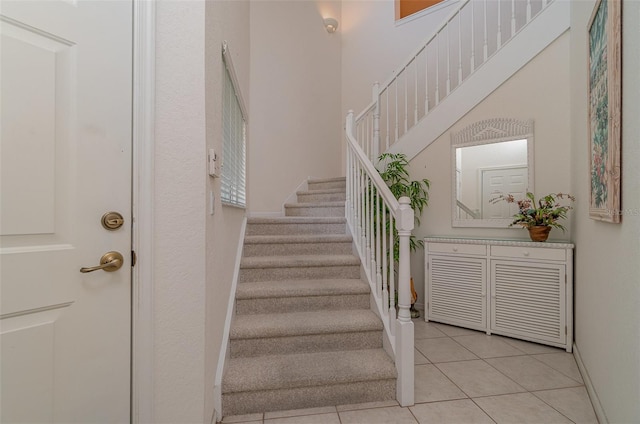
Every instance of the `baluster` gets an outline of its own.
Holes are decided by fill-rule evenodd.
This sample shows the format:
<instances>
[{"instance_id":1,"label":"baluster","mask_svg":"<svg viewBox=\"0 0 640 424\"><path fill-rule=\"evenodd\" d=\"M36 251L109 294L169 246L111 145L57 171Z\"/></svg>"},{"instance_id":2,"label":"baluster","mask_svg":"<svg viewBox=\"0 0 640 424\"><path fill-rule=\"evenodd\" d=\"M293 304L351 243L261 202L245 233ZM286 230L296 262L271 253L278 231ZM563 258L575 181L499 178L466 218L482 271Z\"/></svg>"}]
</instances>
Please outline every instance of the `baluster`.
<instances>
[{"instance_id":1,"label":"baluster","mask_svg":"<svg viewBox=\"0 0 640 424\"><path fill-rule=\"evenodd\" d=\"M376 267L376 286L377 290L378 298L380 298L381 292L382 276L381 271L381 261L382 259L381 248L381 198L380 193L376 193L376 204L375 208L376 226L376 261L375 259Z\"/></svg>"},{"instance_id":2,"label":"baluster","mask_svg":"<svg viewBox=\"0 0 640 424\"><path fill-rule=\"evenodd\" d=\"M435 88L435 105L437 106L439 103L439 59L440 55L439 48L439 43L440 33L438 32L435 37L436 37L436 72L435 81L436 79Z\"/></svg>"},{"instance_id":3,"label":"baluster","mask_svg":"<svg viewBox=\"0 0 640 424\"><path fill-rule=\"evenodd\" d=\"M395 268L394 251L395 241L394 237L395 221L391 212L389 215L390 222L389 229L389 269L389 288L388 301L384 305L389 314L389 322L392 335L395 333L395 274L394 266Z\"/></svg>"},{"instance_id":4,"label":"baluster","mask_svg":"<svg viewBox=\"0 0 640 424\"><path fill-rule=\"evenodd\" d=\"M399 86L398 88L399 82L398 77L397 75L395 79L394 77L395 87L395 136L394 143L398 141L399 135L399 120L398 99L398 94Z\"/></svg>"},{"instance_id":5,"label":"baluster","mask_svg":"<svg viewBox=\"0 0 640 424\"><path fill-rule=\"evenodd\" d=\"M346 188L345 211L345 217L349 225L351 225L350 214L350 190L351 168L351 151L350 146L351 145L347 144L346 155ZM347 118L348 121L352 115L351 114Z\"/></svg>"},{"instance_id":6,"label":"baluster","mask_svg":"<svg viewBox=\"0 0 640 424\"><path fill-rule=\"evenodd\" d=\"M369 231L370 235L369 239L370 253L370 268L371 282L376 278L376 273L375 269L376 265L375 256L375 221L374 206L375 204L374 199L374 195L376 195L376 190L371 179L369 179L369 190L370 194L369 198L370 206L369 210L370 220L369 219L370 229Z\"/></svg>"},{"instance_id":7,"label":"baluster","mask_svg":"<svg viewBox=\"0 0 640 424\"><path fill-rule=\"evenodd\" d=\"M390 115L389 104L389 94L390 86L387 86L385 90L386 92L386 145L386 149L389 149L390 145L390 123L389 119Z\"/></svg>"},{"instance_id":8,"label":"baluster","mask_svg":"<svg viewBox=\"0 0 640 424\"><path fill-rule=\"evenodd\" d=\"M414 59L414 66L415 70L414 79L414 127L417 123L418 119L418 66L417 55Z\"/></svg>"},{"instance_id":9,"label":"baluster","mask_svg":"<svg viewBox=\"0 0 640 424\"><path fill-rule=\"evenodd\" d=\"M450 20L446 25L446 33L447 37L446 41L447 63L447 69L446 92L447 97L450 93L451 84L450 83L450 74L451 76L450 67Z\"/></svg>"},{"instance_id":10,"label":"baluster","mask_svg":"<svg viewBox=\"0 0 640 424\"><path fill-rule=\"evenodd\" d=\"M379 83L375 82L373 89L373 99L375 102L374 112L373 119L373 156L374 160L378 158L379 154L380 142L380 125L379 121L380 117L380 103L379 99L380 95L379 90Z\"/></svg>"},{"instance_id":11,"label":"baluster","mask_svg":"<svg viewBox=\"0 0 640 424\"><path fill-rule=\"evenodd\" d=\"M382 248L382 293L383 305L385 305L382 311L386 311L386 305L388 305L388 292L387 288L388 280L388 274L387 259L388 255L387 248L387 241L386 222L387 206L385 202L383 202L382 207L382 228L381 232Z\"/></svg>"},{"instance_id":12,"label":"baluster","mask_svg":"<svg viewBox=\"0 0 640 424\"><path fill-rule=\"evenodd\" d=\"M371 262L370 257L371 253L370 244L370 213L371 211L369 206L370 202L371 193L370 184L370 180L369 176L365 171L364 200L364 228L365 238L363 242L363 253L365 257L365 262L363 265L369 274Z\"/></svg>"},{"instance_id":13,"label":"baluster","mask_svg":"<svg viewBox=\"0 0 640 424\"><path fill-rule=\"evenodd\" d=\"M484 0L484 43L483 50L484 56L483 63L486 62L488 55L488 42L487 25L488 27L487 20L487 1L489 0Z\"/></svg>"},{"instance_id":14,"label":"baluster","mask_svg":"<svg viewBox=\"0 0 640 424\"><path fill-rule=\"evenodd\" d=\"M459 50L458 59L459 59L458 64L458 87L461 83L463 74L462 69L462 29L461 31L462 25L462 16L461 12L458 12L459 27L458 42L458 52Z\"/></svg>"},{"instance_id":15,"label":"baluster","mask_svg":"<svg viewBox=\"0 0 640 424\"><path fill-rule=\"evenodd\" d=\"M515 0L512 0L512 8L511 27L511 37L513 37L515 33L516 29L516 20L515 16L516 8Z\"/></svg>"},{"instance_id":16,"label":"baluster","mask_svg":"<svg viewBox=\"0 0 640 424\"><path fill-rule=\"evenodd\" d=\"M540 10L545 9L548 4L548 0L542 0L542 9ZM530 9L530 3L529 4L528 8ZM530 2L530 0L528 1ZM528 20L527 21L528 23Z\"/></svg>"},{"instance_id":17,"label":"baluster","mask_svg":"<svg viewBox=\"0 0 640 424\"><path fill-rule=\"evenodd\" d=\"M408 67L405 67L402 72L403 74L404 72L404 105L405 109L404 130L404 134L407 132L408 128L408 112L409 114L408 107Z\"/></svg>"},{"instance_id":18,"label":"baluster","mask_svg":"<svg viewBox=\"0 0 640 424\"><path fill-rule=\"evenodd\" d=\"M428 50L426 46L425 49L425 115L427 115L429 111L429 100L428 81L428 66L429 62L428 57Z\"/></svg>"},{"instance_id":19,"label":"baluster","mask_svg":"<svg viewBox=\"0 0 640 424\"><path fill-rule=\"evenodd\" d=\"M470 70L470 74L474 72L475 68L475 12L475 1L470 1L471 5L471 57Z\"/></svg>"},{"instance_id":20,"label":"baluster","mask_svg":"<svg viewBox=\"0 0 640 424\"><path fill-rule=\"evenodd\" d=\"M529 23L531 19L532 15L531 2L531 0L527 0L526 13L526 23ZM544 8L546 5L546 0L543 0L543 4L542 7Z\"/></svg>"},{"instance_id":21,"label":"baluster","mask_svg":"<svg viewBox=\"0 0 640 424\"><path fill-rule=\"evenodd\" d=\"M497 3L497 16L498 14L497 22L498 26L497 35L497 45L496 50L500 49L502 44L501 25L501 0L498 0Z\"/></svg>"},{"instance_id":22,"label":"baluster","mask_svg":"<svg viewBox=\"0 0 640 424\"><path fill-rule=\"evenodd\" d=\"M360 179L359 177L360 182L360 186L359 191L360 191L359 200L360 205L359 216L359 233L361 253L364 253L365 246L364 221L364 203L365 199L364 190L364 175L362 165L361 163L359 167Z\"/></svg>"}]
</instances>

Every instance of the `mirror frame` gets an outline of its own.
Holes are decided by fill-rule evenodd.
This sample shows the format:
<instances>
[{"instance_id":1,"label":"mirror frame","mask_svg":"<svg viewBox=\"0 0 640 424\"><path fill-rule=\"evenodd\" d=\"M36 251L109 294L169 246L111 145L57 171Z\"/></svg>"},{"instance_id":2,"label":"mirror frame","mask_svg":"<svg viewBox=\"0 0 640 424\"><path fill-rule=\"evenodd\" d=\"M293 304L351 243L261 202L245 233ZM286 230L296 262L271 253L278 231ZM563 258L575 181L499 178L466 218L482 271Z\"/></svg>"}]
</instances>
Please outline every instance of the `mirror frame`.
<instances>
[{"instance_id":1,"label":"mirror frame","mask_svg":"<svg viewBox=\"0 0 640 424\"><path fill-rule=\"evenodd\" d=\"M498 143L523 139L527 140L528 191L534 192L534 120L525 121L503 118L495 118L481 121L472 124L455 133L451 132L451 158L452 186L451 207L452 227L508 228L509 224L513 221L512 218L496 219L460 219L456 218L457 198L456 165L456 148Z\"/></svg>"}]
</instances>

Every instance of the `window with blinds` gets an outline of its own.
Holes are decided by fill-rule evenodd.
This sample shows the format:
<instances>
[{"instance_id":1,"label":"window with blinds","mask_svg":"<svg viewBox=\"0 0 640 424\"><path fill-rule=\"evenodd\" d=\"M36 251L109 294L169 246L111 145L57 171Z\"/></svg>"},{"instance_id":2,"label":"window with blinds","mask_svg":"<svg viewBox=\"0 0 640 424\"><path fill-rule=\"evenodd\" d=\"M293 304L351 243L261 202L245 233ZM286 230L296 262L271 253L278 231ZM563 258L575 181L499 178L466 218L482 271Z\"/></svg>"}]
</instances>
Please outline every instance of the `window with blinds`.
<instances>
[{"instance_id":1,"label":"window with blinds","mask_svg":"<svg viewBox=\"0 0 640 424\"><path fill-rule=\"evenodd\" d=\"M233 68L225 54L225 63L222 116L223 114L223 152L221 178L221 199L224 204L242 207L246 206L245 169L246 121L233 78L232 79Z\"/></svg>"}]
</instances>

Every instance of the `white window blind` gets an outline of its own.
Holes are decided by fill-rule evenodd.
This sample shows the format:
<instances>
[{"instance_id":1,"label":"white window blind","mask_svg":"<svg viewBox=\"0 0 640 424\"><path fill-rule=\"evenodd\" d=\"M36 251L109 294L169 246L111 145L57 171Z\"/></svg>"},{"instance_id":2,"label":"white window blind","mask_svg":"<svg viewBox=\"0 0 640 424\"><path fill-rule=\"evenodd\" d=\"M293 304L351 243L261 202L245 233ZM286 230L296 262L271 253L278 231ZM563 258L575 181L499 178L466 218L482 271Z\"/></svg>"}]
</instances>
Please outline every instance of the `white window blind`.
<instances>
[{"instance_id":1,"label":"white window blind","mask_svg":"<svg viewBox=\"0 0 640 424\"><path fill-rule=\"evenodd\" d=\"M235 76L226 45L223 46L224 67L223 112L223 152L221 178L221 199L223 203L242 207L246 206L245 171L246 118L243 112L242 102L235 82Z\"/></svg>"}]
</instances>

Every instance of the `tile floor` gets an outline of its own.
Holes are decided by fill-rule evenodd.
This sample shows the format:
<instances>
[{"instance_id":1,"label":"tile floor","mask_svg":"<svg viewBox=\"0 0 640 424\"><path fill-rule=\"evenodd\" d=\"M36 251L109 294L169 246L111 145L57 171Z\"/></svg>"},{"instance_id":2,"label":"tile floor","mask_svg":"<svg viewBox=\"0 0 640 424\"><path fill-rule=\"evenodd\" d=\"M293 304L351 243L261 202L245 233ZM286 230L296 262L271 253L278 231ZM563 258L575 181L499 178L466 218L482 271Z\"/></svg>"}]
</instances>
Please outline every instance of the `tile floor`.
<instances>
[{"instance_id":1,"label":"tile floor","mask_svg":"<svg viewBox=\"0 0 640 424\"><path fill-rule=\"evenodd\" d=\"M222 423L283 424L400 424L527 423L598 423L573 355L559 349L527 342L436 323L425 323L421 318L415 320L415 405L407 408L400 407L396 401L378 402L366 404L337 406L224 417Z\"/></svg>"}]
</instances>

